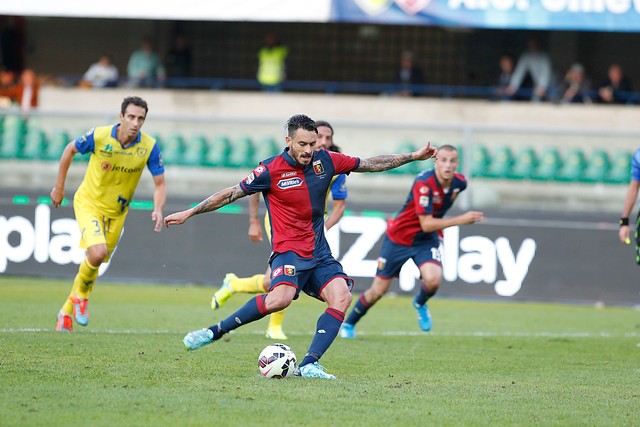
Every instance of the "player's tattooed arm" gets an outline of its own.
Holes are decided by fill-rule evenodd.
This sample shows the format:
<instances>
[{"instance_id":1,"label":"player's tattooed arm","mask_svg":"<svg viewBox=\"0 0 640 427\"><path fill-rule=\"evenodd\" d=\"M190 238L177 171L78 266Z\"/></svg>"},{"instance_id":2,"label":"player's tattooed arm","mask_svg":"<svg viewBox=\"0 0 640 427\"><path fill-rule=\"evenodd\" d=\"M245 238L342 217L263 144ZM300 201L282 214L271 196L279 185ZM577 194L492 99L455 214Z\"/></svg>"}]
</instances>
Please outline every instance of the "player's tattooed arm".
<instances>
[{"instance_id":1,"label":"player's tattooed arm","mask_svg":"<svg viewBox=\"0 0 640 427\"><path fill-rule=\"evenodd\" d=\"M384 171L395 168L410 162L413 161L412 154L392 154L390 155L380 155L363 159L361 160L358 168L353 171L357 172L377 172Z\"/></svg>"},{"instance_id":2,"label":"player's tattooed arm","mask_svg":"<svg viewBox=\"0 0 640 427\"><path fill-rule=\"evenodd\" d=\"M240 187L239 185L227 188L214 194L203 201L193 208L193 216L202 213L214 211L247 195Z\"/></svg>"}]
</instances>

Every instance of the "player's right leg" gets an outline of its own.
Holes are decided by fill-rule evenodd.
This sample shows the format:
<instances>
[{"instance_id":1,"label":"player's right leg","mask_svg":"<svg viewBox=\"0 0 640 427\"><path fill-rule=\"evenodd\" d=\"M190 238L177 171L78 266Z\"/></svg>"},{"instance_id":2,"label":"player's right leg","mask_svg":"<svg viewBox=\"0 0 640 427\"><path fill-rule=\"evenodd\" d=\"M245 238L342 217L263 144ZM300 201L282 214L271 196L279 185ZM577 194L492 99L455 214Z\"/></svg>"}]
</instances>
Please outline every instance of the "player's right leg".
<instances>
[{"instance_id":1,"label":"player's right leg","mask_svg":"<svg viewBox=\"0 0 640 427\"><path fill-rule=\"evenodd\" d=\"M348 317L345 320L340 330L340 336L343 338L355 338L356 336L355 326L368 311L388 290L391 284L392 278L385 278L376 276L370 288L361 294Z\"/></svg>"},{"instance_id":2,"label":"player's right leg","mask_svg":"<svg viewBox=\"0 0 640 427\"><path fill-rule=\"evenodd\" d=\"M283 285L275 287L267 294L262 294L255 297L248 301L235 312L216 325L206 328L190 332L183 339L183 343L188 350L195 350L212 343L219 339L225 334L241 326L260 319L273 311L277 311L282 310L290 304L296 293L296 287Z\"/></svg>"},{"instance_id":3,"label":"player's right leg","mask_svg":"<svg viewBox=\"0 0 640 427\"><path fill-rule=\"evenodd\" d=\"M418 317L418 324L421 330L427 332L431 330L432 326L432 318L428 306L428 300L435 295L439 287L442 277L442 268L440 263L430 262L426 262L420 266L420 270L422 282L420 290L413 300L413 305L416 310Z\"/></svg>"}]
</instances>

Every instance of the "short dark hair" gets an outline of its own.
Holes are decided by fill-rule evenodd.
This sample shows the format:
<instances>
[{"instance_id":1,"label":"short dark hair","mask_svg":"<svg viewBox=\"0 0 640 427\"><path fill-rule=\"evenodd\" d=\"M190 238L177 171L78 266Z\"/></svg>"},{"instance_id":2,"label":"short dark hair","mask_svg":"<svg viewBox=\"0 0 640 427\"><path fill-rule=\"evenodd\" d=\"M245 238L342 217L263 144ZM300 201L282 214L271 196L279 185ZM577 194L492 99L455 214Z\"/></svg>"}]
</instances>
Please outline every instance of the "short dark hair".
<instances>
[{"instance_id":1,"label":"short dark hair","mask_svg":"<svg viewBox=\"0 0 640 427\"><path fill-rule=\"evenodd\" d=\"M128 105L132 104L134 105L145 109L145 118L148 112L148 107L147 103L143 99L139 97L132 96L130 97L126 97L123 101L121 107L121 114L123 114L123 116Z\"/></svg>"},{"instance_id":2,"label":"short dark hair","mask_svg":"<svg viewBox=\"0 0 640 427\"><path fill-rule=\"evenodd\" d=\"M326 121L322 120L316 120L315 123L316 128L321 127L326 127L330 128L332 136L333 136L334 132L334 130L330 123Z\"/></svg>"},{"instance_id":3,"label":"short dark hair","mask_svg":"<svg viewBox=\"0 0 640 427\"><path fill-rule=\"evenodd\" d=\"M448 144L446 144L439 147L438 146L438 151L445 150L449 150L453 151L458 152L457 148L455 146Z\"/></svg>"},{"instance_id":4,"label":"short dark hair","mask_svg":"<svg viewBox=\"0 0 640 427\"><path fill-rule=\"evenodd\" d=\"M288 119L285 125L289 137L292 138L294 137L298 129L303 129L308 131L312 131L317 133L316 122L309 117L303 114L296 114Z\"/></svg>"}]
</instances>

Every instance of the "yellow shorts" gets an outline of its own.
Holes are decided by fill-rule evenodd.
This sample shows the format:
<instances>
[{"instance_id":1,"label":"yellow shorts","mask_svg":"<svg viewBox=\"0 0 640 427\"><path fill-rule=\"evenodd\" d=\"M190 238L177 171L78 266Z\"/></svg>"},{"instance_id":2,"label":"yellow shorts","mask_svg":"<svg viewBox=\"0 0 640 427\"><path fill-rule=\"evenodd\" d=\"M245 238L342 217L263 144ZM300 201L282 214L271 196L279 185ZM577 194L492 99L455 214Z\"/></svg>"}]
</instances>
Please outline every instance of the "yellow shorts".
<instances>
[{"instance_id":1,"label":"yellow shorts","mask_svg":"<svg viewBox=\"0 0 640 427\"><path fill-rule=\"evenodd\" d=\"M126 217L126 213L112 218L105 216L92 206L86 204L78 200L74 200L74 209L76 220L80 229L81 235L80 246L85 250L92 246L105 243L108 249L108 254L106 258L103 262L107 262L114 250L122 234Z\"/></svg>"},{"instance_id":2,"label":"yellow shorts","mask_svg":"<svg viewBox=\"0 0 640 427\"><path fill-rule=\"evenodd\" d=\"M271 241L271 233L270 222L268 214L265 214L264 221L265 232L269 241L270 243Z\"/></svg>"}]
</instances>

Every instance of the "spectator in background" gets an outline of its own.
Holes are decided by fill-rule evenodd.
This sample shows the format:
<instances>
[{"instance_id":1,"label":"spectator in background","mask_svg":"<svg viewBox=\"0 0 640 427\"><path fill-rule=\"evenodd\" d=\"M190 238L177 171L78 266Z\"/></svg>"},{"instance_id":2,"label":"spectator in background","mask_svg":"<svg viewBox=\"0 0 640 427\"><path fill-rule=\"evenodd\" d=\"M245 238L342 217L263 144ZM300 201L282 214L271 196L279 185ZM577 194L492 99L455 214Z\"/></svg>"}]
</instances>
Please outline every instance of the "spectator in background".
<instances>
[{"instance_id":1,"label":"spectator in background","mask_svg":"<svg viewBox=\"0 0 640 427\"><path fill-rule=\"evenodd\" d=\"M37 107L38 103L38 97L40 85L36 73L31 69L25 69L21 74L20 81L16 84L10 87L0 89L0 97L7 97L12 104L19 106L22 111L27 112L32 109Z\"/></svg>"},{"instance_id":2,"label":"spectator in background","mask_svg":"<svg viewBox=\"0 0 640 427\"><path fill-rule=\"evenodd\" d=\"M407 51L402 54L400 65L397 75L397 82L401 88L397 95L406 96L417 96L419 93L419 88L415 87L418 85L423 85L425 82L421 68L415 63L415 57L413 53Z\"/></svg>"},{"instance_id":3,"label":"spectator in background","mask_svg":"<svg viewBox=\"0 0 640 427\"><path fill-rule=\"evenodd\" d=\"M562 103L591 103L592 101L589 95L589 91L591 90L591 84L589 80L586 76L584 67L578 63L574 63L566 73L564 79L559 86L558 91L560 97L559 101Z\"/></svg>"},{"instance_id":4,"label":"spectator in background","mask_svg":"<svg viewBox=\"0 0 640 427\"><path fill-rule=\"evenodd\" d=\"M175 38L172 46L166 57L165 64L168 77L173 77L182 78L191 76L192 58L191 48L185 34L178 34Z\"/></svg>"},{"instance_id":5,"label":"spectator in background","mask_svg":"<svg viewBox=\"0 0 640 427\"><path fill-rule=\"evenodd\" d=\"M141 48L133 52L129 60L127 69L129 81L129 86L134 87L154 87L162 84L166 77L165 70L160 61L159 56L155 51L154 44L152 40L148 37L143 39Z\"/></svg>"},{"instance_id":6,"label":"spectator in background","mask_svg":"<svg viewBox=\"0 0 640 427\"><path fill-rule=\"evenodd\" d=\"M598 102L606 104L622 104L629 103L631 100L630 96L632 91L632 85L629 79L624 74L621 67L617 64L613 64L609 67L607 79L598 87Z\"/></svg>"},{"instance_id":7,"label":"spectator in background","mask_svg":"<svg viewBox=\"0 0 640 427\"><path fill-rule=\"evenodd\" d=\"M110 55L102 55L97 62L92 64L84 74L81 82L81 86L86 87L104 88L109 87L116 87L118 82L119 74L118 70L113 64Z\"/></svg>"},{"instance_id":8,"label":"spectator in background","mask_svg":"<svg viewBox=\"0 0 640 427\"><path fill-rule=\"evenodd\" d=\"M506 94L513 97L520 88L527 74L530 76L533 82L533 92L531 96L531 101L536 102L540 101L547 95L551 84L552 76L552 67L550 57L547 53L541 50L538 40L532 37L527 41L527 50L519 57Z\"/></svg>"},{"instance_id":9,"label":"spectator in background","mask_svg":"<svg viewBox=\"0 0 640 427\"><path fill-rule=\"evenodd\" d=\"M268 33L265 37L265 45L258 52L258 63L257 80L265 91L278 91L282 90L282 84L286 78L286 61L288 54L288 47L281 44L273 33Z\"/></svg>"},{"instance_id":10,"label":"spectator in background","mask_svg":"<svg viewBox=\"0 0 640 427\"><path fill-rule=\"evenodd\" d=\"M514 66L513 59L508 55L501 55L499 62L499 73L498 78L496 82L494 97L495 100L505 100L510 98L508 92L508 88L512 77Z\"/></svg>"}]
</instances>

